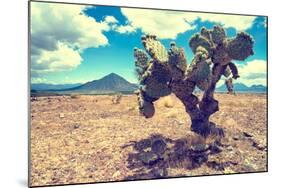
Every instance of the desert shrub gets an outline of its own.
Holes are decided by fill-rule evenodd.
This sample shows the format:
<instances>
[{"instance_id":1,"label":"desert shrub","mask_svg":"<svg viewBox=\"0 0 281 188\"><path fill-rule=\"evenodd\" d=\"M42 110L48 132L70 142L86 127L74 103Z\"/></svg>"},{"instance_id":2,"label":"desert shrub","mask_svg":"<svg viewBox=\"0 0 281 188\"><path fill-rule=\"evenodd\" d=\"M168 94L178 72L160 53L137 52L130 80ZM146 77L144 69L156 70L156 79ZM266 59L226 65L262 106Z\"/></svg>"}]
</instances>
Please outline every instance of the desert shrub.
<instances>
[{"instance_id":1,"label":"desert shrub","mask_svg":"<svg viewBox=\"0 0 281 188\"><path fill-rule=\"evenodd\" d=\"M130 106L132 107L128 107L128 111L137 111L138 110L138 106Z\"/></svg>"},{"instance_id":2,"label":"desert shrub","mask_svg":"<svg viewBox=\"0 0 281 188\"><path fill-rule=\"evenodd\" d=\"M80 97L80 95L78 94L72 94L71 93L70 98L75 99L81 98Z\"/></svg>"},{"instance_id":3,"label":"desert shrub","mask_svg":"<svg viewBox=\"0 0 281 188\"><path fill-rule=\"evenodd\" d=\"M165 97L164 96L163 103L164 107L169 108L173 108L174 107L174 103L173 99L169 96Z\"/></svg>"},{"instance_id":4,"label":"desert shrub","mask_svg":"<svg viewBox=\"0 0 281 188\"><path fill-rule=\"evenodd\" d=\"M166 113L166 117L169 118L177 118L178 112L173 110L174 111L170 111Z\"/></svg>"},{"instance_id":5,"label":"desert shrub","mask_svg":"<svg viewBox=\"0 0 281 188\"><path fill-rule=\"evenodd\" d=\"M115 104L120 104L120 102L122 98L122 94L118 94L115 96L114 97L112 100L112 103Z\"/></svg>"}]
</instances>

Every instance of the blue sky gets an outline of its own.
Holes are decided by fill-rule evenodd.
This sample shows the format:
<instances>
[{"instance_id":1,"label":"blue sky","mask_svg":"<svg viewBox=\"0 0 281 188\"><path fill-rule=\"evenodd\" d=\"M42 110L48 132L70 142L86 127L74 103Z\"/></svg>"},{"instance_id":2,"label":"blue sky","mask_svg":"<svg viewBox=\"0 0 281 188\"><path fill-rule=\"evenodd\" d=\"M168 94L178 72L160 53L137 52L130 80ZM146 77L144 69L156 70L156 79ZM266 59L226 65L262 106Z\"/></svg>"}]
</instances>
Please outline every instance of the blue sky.
<instances>
[{"instance_id":1,"label":"blue sky","mask_svg":"<svg viewBox=\"0 0 281 188\"><path fill-rule=\"evenodd\" d=\"M255 54L242 62L235 62L238 66L242 78L237 82L242 82L247 85L258 84L266 84L266 46L267 42L266 31L266 22L265 17L213 14L167 11L138 9L101 6L87 6L31 2L31 79L32 83L81 83L100 78L112 72L119 74L130 82L137 82L134 69L133 47L142 48L140 37L146 33L155 34L168 49L170 41L176 41L177 45L184 48L188 59L189 64L193 55L188 45L188 41L193 34L200 31L201 27L212 28L215 23L224 26L229 37L234 37L238 31L245 31L252 35L255 41L254 50Z\"/></svg>"}]
</instances>

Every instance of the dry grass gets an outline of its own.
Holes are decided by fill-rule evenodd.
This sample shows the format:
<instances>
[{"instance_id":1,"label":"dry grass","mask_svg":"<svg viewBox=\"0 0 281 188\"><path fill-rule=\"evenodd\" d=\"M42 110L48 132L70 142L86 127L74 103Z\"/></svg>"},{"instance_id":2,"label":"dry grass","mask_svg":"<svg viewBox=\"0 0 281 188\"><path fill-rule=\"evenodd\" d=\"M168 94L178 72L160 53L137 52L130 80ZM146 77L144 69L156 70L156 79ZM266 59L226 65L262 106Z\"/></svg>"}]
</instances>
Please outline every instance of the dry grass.
<instances>
[{"instance_id":1,"label":"dry grass","mask_svg":"<svg viewBox=\"0 0 281 188\"><path fill-rule=\"evenodd\" d=\"M169 108L173 108L174 106L174 102L172 97L170 96L166 96L165 98L164 96L162 100L164 107Z\"/></svg>"},{"instance_id":2,"label":"dry grass","mask_svg":"<svg viewBox=\"0 0 281 188\"><path fill-rule=\"evenodd\" d=\"M169 118L175 118L173 119L177 118L178 112L176 110L172 110L170 111L169 111L166 113L165 114L166 117Z\"/></svg>"}]
</instances>

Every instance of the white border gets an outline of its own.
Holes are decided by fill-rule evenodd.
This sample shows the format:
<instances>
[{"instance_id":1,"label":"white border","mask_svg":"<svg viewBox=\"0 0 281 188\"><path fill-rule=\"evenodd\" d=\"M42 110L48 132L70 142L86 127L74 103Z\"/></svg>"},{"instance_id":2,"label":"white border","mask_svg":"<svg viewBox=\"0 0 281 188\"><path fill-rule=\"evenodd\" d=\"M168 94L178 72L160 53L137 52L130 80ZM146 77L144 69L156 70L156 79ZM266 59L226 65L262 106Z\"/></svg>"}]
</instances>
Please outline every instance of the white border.
<instances>
[{"instance_id":1,"label":"white border","mask_svg":"<svg viewBox=\"0 0 281 188\"><path fill-rule=\"evenodd\" d=\"M223 12L233 13L267 15L269 16L269 67L268 65L269 76L269 173L253 174L246 174L226 176L218 176L187 178L183 178L160 180L114 183L96 184L69 186L68 187L122 187L184 187L226 187L230 188L245 187L265 187L278 182L280 163L280 139L281 127L279 118L280 114L279 106L280 102L280 89L281 85L279 79L281 67L280 56L280 12L278 1L253 1L237 0L233 1L207 0L193 1L175 0L171 1L157 0L140 0L136 1L128 0L65 0L69 2L101 4L140 7L145 7L171 9L182 9L198 11ZM0 16L1 22L0 37L1 57L0 61L1 69L0 79L1 81L0 104L1 110L0 153L0 187L27 187L27 122L28 118L27 107L27 8L27 0L7 0L1 2L1 7Z\"/></svg>"}]
</instances>

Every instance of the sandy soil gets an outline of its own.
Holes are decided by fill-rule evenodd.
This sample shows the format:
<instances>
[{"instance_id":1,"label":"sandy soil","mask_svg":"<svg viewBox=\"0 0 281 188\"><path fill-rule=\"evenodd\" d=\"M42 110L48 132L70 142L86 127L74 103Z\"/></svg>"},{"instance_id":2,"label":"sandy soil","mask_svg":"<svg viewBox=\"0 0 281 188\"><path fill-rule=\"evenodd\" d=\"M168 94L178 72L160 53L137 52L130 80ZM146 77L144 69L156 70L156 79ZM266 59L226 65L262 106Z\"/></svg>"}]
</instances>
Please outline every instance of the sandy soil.
<instances>
[{"instance_id":1,"label":"sandy soil","mask_svg":"<svg viewBox=\"0 0 281 188\"><path fill-rule=\"evenodd\" d=\"M146 119L138 114L136 96L123 96L119 104L114 104L114 96L67 96L39 97L31 102L31 186L112 181L139 179L161 178L179 176L187 176L265 171L267 170L267 117L266 94L240 94L236 95L218 94L214 97L220 101L220 111L213 115L212 121L225 130L225 137L218 142L217 138L211 137L206 139L198 136L190 131L190 120L179 100L173 96L163 98L156 102L156 112L154 118ZM217 147L211 147L215 142ZM159 146L153 148L154 143ZM159 148L164 150L155 152Z\"/></svg>"}]
</instances>

